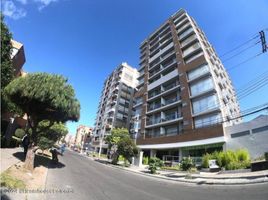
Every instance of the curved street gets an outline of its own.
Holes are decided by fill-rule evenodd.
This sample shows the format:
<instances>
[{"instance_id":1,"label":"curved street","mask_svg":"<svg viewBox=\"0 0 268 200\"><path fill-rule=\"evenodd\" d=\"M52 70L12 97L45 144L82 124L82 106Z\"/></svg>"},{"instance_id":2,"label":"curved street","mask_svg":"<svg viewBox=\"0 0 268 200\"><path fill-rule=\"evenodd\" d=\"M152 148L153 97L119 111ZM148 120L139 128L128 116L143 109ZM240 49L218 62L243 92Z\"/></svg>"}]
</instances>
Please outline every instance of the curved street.
<instances>
[{"instance_id":1,"label":"curved street","mask_svg":"<svg viewBox=\"0 0 268 200\"><path fill-rule=\"evenodd\" d=\"M46 189L56 191L55 193L46 194L46 200L55 199L100 200L112 199L110 200L174 200L183 199L204 200L211 199L215 200L219 199L238 200L236 199L250 200L255 199L262 200L266 200L268 195L268 184L263 184L236 186L214 186L179 183L155 178L145 176L110 167L94 161L88 158L71 151L67 150L64 156L59 158L60 162L61 162L58 167L50 167L48 173L46 185Z\"/></svg>"}]
</instances>

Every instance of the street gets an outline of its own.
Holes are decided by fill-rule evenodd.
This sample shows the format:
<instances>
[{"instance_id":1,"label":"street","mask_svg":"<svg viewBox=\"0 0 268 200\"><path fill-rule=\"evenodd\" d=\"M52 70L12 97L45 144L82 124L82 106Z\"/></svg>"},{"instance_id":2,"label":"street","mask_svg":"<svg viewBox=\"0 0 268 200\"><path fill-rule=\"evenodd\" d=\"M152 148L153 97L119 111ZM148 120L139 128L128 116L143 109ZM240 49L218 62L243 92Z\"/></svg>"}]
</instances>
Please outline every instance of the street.
<instances>
[{"instance_id":1,"label":"street","mask_svg":"<svg viewBox=\"0 0 268 200\"><path fill-rule=\"evenodd\" d=\"M195 200L222 199L244 199L242 200L251 199L266 200L268 195L268 184L249 185L239 186L221 186L195 185L168 181L159 179L136 174L122 170L103 165L88 158L80 155L78 153L67 150L64 155L59 157L60 164L59 167L53 167L49 169L46 185L46 190L61 190L61 192L49 193L45 196L47 200L54 199L100 200L110 199L115 200L165 200L191 199Z\"/></svg>"}]
</instances>

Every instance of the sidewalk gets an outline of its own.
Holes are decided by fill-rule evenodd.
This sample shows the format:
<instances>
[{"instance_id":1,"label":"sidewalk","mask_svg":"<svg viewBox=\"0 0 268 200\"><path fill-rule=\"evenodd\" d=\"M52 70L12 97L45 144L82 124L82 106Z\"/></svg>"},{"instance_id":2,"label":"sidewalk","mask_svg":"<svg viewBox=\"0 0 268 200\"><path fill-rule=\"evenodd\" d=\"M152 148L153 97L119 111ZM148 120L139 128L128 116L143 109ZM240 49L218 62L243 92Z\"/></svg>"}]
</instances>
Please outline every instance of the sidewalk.
<instances>
[{"instance_id":1,"label":"sidewalk","mask_svg":"<svg viewBox=\"0 0 268 200\"><path fill-rule=\"evenodd\" d=\"M238 173L232 173L224 174L199 172L201 173L190 173L181 171L163 170L158 170L156 174L150 174L146 166L140 167L134 166L126 167L115 165L110 164L107 159L103 159L97 160L99 159L94 158L94 160L103 163L111 167L139 174L155 178L159 178L161 179L180 182L197 184L198 185L204 184L215 185L240 185L249 184L264 183L268 183L268 170L258 171L254 172Z\"/></svg>"},{"instance_id":2,"label":"sidewalk","mask_svg":"<svg viewBox=\"0 0 268 200\"><path fill-rule=\"evenodd\" d=\"M16 189L17 188L9 189L1 186L0 191L1 195L1 199L15 200L20 199L25 200L23 199L34 200L41 200L45 199L45 193L35 192L35 191L41 190L46 188L38 188L38 189L34 188ZM18 147L20 148L1 148L0 153L1 151L1 173L12 167L12 165L14 169L14 165L18 166L22 166L23 162L22 163L23 155L23 148ZM31 178L25 179L24 180L27 185L28 184L35 180L37 176L36 177L35 173L39 173L42 175L38 176L39 179L35 181L37 182L33 182L33 184L39 186L40 184L45 187L45 183L47 174L47 169L40 171L46 167L42 166L39 166L35 167L35 171L32 173L24 173Z\"/></svg>"},{"instance_id":3,"label":"sidewalk","mask_svg":"<svg viewBox=\"0 0 268 200\"><path fill-rule=\"evenodd\" d=\"M1 173L6 170L10 167L17 163L21 161L21 160L13 155L15 153L19 152L23 152L23 149L19 147L17 148L0 148L1 156L1 164L0 173Z\"/></svg>"}]
</instances>

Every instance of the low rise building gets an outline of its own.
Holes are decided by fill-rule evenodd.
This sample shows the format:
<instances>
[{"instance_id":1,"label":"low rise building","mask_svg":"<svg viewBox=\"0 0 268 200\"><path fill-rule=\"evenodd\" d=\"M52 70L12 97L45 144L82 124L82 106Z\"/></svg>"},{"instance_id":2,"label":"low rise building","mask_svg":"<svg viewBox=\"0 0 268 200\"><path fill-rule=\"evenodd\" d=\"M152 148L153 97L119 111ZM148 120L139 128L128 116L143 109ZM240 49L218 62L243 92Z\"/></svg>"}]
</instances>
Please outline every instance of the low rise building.
<instances>
[{"instance_id":1,"label":"low rise building","mask_svg":"<svg viewBox=\"0 0 268 200\"><path fill-rule=\"evenodd\" d=\"M256 118L250 121L238 124L231 126L225 127L226 141L226 149L234 150L241 149L246 149L250 152L251 159L255 159L264 156L264 152L268 152L268 115L261 115Z\"/></svg>"}]
</instances>

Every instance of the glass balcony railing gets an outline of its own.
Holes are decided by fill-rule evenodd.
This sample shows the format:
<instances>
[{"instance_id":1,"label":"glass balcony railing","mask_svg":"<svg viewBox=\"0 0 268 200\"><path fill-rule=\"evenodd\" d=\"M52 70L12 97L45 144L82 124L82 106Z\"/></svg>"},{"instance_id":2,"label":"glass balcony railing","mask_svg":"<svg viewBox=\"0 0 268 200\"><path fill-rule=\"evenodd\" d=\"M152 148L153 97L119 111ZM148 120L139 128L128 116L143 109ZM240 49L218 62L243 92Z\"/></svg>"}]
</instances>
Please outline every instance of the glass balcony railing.
<instances>
[{"instance_id":1,"label":"glass balcony railing","mask_svg":"<svg viewBox=\"0 0 268 200\"><path fill-rule=\"evenodd\" d=\"M149 104L148 111L154 110L161 107L161 103L159 103L150 105Z\"/></svg>"},{"instance_id":2,"label":"glass balcony railing","mask_svg":"<svg viewBox=\"0 0 268 200\"><path fill-rule=\"evenodd\" d=\"M175 112L176 113L172 113L167 115L163 118L161 119L160 117L155 119L154 117L154 119L150 119L150 117L146 122L146 126L148 126L158 124L164 122L166 122L181 118L181 113Z\"/></svg>"},{"instance_id":3,"label":"glass balcony railing","mask_svg":"<svg viewBox=\"0 0 268 200\"><path fill-rule=\"evenodd\" d=\"M181 114L177 113L179 112L176 112L166 115L164 119L162 120L165 121L169 121L174 120L181 117Z\"/></svg>"}]
</instances>

